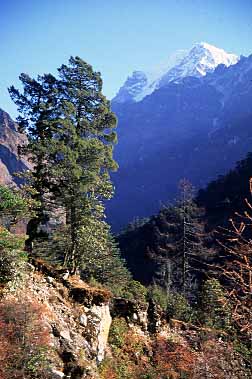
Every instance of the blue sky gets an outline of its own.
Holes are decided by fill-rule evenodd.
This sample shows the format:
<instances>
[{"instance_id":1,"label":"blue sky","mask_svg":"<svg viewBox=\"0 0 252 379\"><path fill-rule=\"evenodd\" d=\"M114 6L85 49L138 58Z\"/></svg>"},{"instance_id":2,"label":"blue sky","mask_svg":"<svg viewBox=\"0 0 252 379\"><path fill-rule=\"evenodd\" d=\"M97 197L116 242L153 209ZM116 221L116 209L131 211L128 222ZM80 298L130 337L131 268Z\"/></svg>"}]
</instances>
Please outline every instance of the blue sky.
<instances>
[{"instance_id":1,"label":"blue sky","mask_svg":"<svg viewBox=\"0 0 252 379\"><path fill-rule=\"evenodd\" d=\"M252 0L126 0L12 0L2 0L0 29L1 36L0 85L0 107L9 112L12 116L16 115L15 106L9 98L7 87L13 84L18 87L18 77L21 72L25 72L33 76L47 72L56 73L56 68L67 61L70 55L79 56L89 63L102 74L104 84L103 93L111 99L131 71L138 69L143 70L153 66L163 61L173 52L178 49L187 49L197 42L204 41L231 52L247 56L252 53Z\"/></svg>"}]
</instances>

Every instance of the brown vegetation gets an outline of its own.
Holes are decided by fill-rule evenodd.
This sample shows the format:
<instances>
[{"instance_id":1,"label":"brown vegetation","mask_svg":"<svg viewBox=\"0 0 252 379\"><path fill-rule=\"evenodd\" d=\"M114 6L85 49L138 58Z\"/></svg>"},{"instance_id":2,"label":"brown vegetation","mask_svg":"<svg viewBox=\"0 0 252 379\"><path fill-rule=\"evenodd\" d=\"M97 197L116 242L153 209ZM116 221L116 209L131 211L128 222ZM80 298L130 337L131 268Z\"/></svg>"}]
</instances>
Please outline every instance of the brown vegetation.
<instances>
[{"instance_id":1,"label":"brown vegetation","mask_svg":"<svg viewBox=\"0 0 252 379\"><path fill-rule=\"evenodd\" d=\"M248 199L244 199L248 209L241 214L237 212L235 213L236 219L230 219L231 229L222 229L221 231L226 239L227 243L220 242L229 257L227 262L222 268L221 266L222 275L227 283L228 290L227 295L228 302L232 305L232 318L239 331L251 338L252 336L252 252L252 241L250 237L251 235L252 219L252 205ZM250 178L250 193L252 196L252 178Z\"/></svg>"},{"instance_id":2,"label":"brown vegetation","mask_svg":"<svg viewBox=\"0 0 252 379\"><path fill-rule=\"evenodd\" d=\"M36 379L34 378L43 379L49 378L49 363L48 354L51 349L50 344L50 338L49 329L44 322L45 308L34 299L20 298L4 299L0 305L0 378L3 379Z\"/></svg>"}]
</instances>

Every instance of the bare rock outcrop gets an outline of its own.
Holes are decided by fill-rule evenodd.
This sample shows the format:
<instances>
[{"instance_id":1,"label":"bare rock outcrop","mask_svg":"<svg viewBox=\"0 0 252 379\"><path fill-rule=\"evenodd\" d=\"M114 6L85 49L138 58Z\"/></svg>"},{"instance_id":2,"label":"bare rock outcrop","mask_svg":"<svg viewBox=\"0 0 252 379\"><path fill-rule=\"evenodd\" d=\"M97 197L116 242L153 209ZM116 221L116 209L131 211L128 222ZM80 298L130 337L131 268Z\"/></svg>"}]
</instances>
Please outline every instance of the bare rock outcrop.
<instances>
[{"instance_id":1,"label":"bare rock outcrop","mask_svg":"<svg viewBox=\"0 0 252 379\"><path fill-rule=\"evenodd\" d=\"M66 275L59 270L54 270L50 271L50 267L40 265L36 267L30 265L30 271L29 279L24 290L26 294L36 298L44 305L47 310L46 315L46 321L50 328L52 343L57 353L58 357L53 372L55 377L70 378L96 378L97 365L104 359L107 343L109 331L112 319L110 314L109 305L111 294L105 290L88 286L77 276L70 276L65 280Z\"/></svg>"},{"instance_id":2,"label":"bare rock outcrop","mask_svg":"<svg viewBox=\"0 0 252 379\"><path fill-rule=\"evenodd\" d=\"M16 185L20 184L21 180L13 175L16 174L14 173L26 170L30 168L30 164L27 159L19 157L18 152L18 147L23 145L28 141L25 135L18 132L18 124L12 120L8 113L0 109L0 183L7 185Z\"/></svg>"}]
</instances>

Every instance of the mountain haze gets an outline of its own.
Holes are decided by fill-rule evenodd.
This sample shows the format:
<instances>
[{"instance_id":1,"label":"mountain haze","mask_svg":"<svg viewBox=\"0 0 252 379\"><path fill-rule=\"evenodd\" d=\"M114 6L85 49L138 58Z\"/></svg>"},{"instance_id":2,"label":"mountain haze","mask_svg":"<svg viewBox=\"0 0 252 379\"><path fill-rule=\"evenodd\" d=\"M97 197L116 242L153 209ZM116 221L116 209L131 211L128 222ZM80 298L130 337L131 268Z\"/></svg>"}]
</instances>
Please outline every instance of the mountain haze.
<instances>
[{"instance_id":1,"label":"mountain haze","mask_svg":"<svg viewBox=\"0 0 252 379\"><path fill-rule=\"evenodd\" d=\"M139 102L156 90L164 86L173 81L178 81L188 76L201 77L214 70L219 64L223 64L228 67L238 62L239 59L237 55L228 53L223 50L204 42L196 44L191 50L179 50L170 56L167 62L160 67L149 72L135 71L133 73L126 81L112 101L117 103L134 102Z\"/></svg>"},{"instance_id":2,"label":"mountain haze","mask_svg":"<svg viewBox=\"0 0 252 379\"><path fill-rule=\"evenodd\" d=\"M252 100L252 56L238 58L234 55L223 52L223 50L211 47L212 52L222 52L215 57L215 65L210 57L208 63L203 59L202 54L197 55L194 50L203 51L205 58L210 50L207 44L199 44L172 70L181 73L182 62L187 62L189 76L182 76L164 83L170 74L164 75L159 87L140 101L130 101L118 102L117 96L112 103L112 107L118 118L118 138L119 142L115 150L115 155L120 167L119 171L113 177L116 189L116 194L113 200L109 202L108 209L109 220L115 229L119 229L136 217L144 217L152 214L158 210L162 204L173 200L177 192L177 184L181 178L186 177L198 188L203 186L232 167L236 161L242 159L251 148L252 136L251 128L252 118L251 104ZM187 60L190 55L193 61ZM221 65L220 58L224 57Z\"/></svg>"}]
</instances>

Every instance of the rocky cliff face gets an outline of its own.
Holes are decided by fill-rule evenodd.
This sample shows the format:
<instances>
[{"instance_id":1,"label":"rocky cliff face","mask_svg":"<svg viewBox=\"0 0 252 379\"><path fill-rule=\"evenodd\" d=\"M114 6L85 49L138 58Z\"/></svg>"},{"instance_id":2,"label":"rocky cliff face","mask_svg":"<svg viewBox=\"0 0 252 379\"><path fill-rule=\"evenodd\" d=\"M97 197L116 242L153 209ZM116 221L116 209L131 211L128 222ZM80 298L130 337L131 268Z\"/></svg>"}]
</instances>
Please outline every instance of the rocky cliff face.
<instances>
[{"instance_id":1,"label":"rocky cliff face","mask_svg":"<svg viewBox=\"0 0 252 379\"><path fill-rule=\"evenodd\" d=\"M26 137L18 132L18 127L17 123L12 120L8 113L0 109L0 184L15 185L20 184L20 180L13 175L17 172L23 171L29 168L29 164L27 160L18 156L18 146L25 144L27 140Z\"/></svg>"},{"instance_id":2,"label":"rocky cliff face","mask_svg":"<svg viewBox=\"0 0 252 379\"><path fill-rule=\"evenodd\" d=\"M52 377L56 379L63 378L96 378L96 372L97 366L104 358L107 345L109 330L112 319L110 313L109 306L111 295L108 291L90 287L82 281L76 276L69 277L66 272L61 273L54 270L43 264L37 264L34 266L29 264L29 278L21 291L26 297L35 298L44 306L45 312L45 320L49 328L51 336L51 344L56 354L54 360L52 367Z\"/></svg>"}]
</instances>

